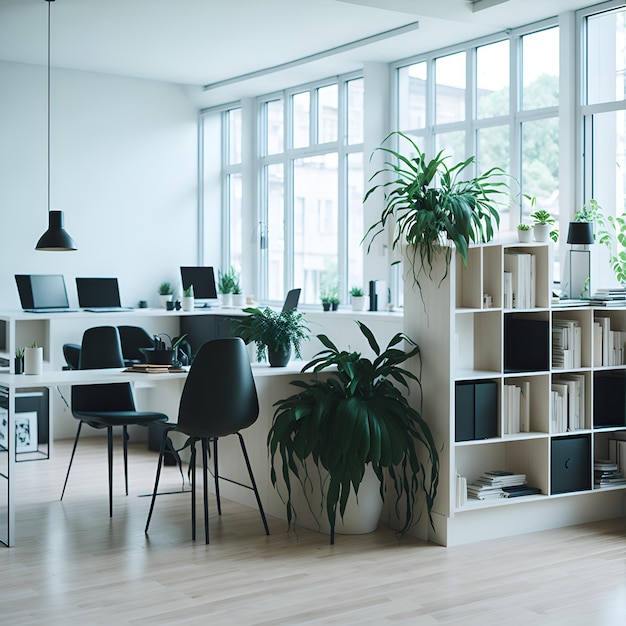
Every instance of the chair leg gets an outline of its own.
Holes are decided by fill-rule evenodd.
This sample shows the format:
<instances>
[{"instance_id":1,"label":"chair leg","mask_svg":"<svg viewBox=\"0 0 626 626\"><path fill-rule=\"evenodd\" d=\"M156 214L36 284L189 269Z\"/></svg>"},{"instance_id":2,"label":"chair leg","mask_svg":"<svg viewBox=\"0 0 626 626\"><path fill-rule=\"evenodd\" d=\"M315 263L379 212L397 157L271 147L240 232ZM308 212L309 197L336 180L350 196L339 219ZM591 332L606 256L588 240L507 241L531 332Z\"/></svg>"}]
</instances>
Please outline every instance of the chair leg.
<instances>
[{"instance_id":1,"label":"chair leg","mask_svg":"<svg viewBox=\"0 0 626 626\"><path fill-rule=\"evenodd\" d=\"M205 543L209 545L209 534L208 499L208 448L209 442L207 438L201 438L202 452L202 458L203 464L202 468L203 474L203 498L204 514L205 536Z\"/></svg>"},{"instance_id":2,"label":"chair leg","mask_svg":"<svg viewBox=\"0 0 626 626\"><path fill-rule=\"evenodd\" d=\"M70 473L77 445L81 431L82 425L83 423L81 419L79 422L72 451L70 460L60 500L62 500L65 492Z\"/></svg>"},{"instance_id":3,"label":"chair leg","mask_svg":"<svg viewBox=\"0 0 626 626\"><path fill-rule=\"evenodd\" d=\"M196 483L195 479L196 469L195 467L196 463L196 453L195 440L193 440L191 444L190 466L191 466L191 509L192 521L192 540L196 541L195 540L196 536L196 523L195 508L196 504L195 489Z\"/></svg>"},{"instance_id":4,"label":"chair leg","mask_svg":"<svg viewBox=\"0 0 626 626\"><path fill-rule=\"evenodd\" d=\"M245 445L242 435L238 432L237 434L239 439L243 455L249 475L251 483L257 502L258 506L262 519L266 534L266 536L270 534L266 518L256 484Z\"/></svg>"},{"instance_id":5,"label":"chair leg","mask_svg":"<svg viewBox=\"0 0 626 626\"><path fill-rule=\"evenodd\" d=\"M127 497L128 495L128 439L129 439L126 424L123 427L123 446L124 464L125 486L125 491Z\"/></svg>"},{"instance_id":6,"label":"chair leg","mask_svg":"<svg viewBox=\"0 0 626 626\"><path fill-rule=\"evenodd\" d=\"M108 452L108 460L109 494L109 516L112 517L113 503L113 430L112 426L107 426Z\"/></svg>"},{"instance_id":7,"label":"chair leg","mask_svg":"<svg viewBox=\"0 0 626 626\"><path fill-rule=\"evenodd\" d=\"M221 515L221 503L219 481L218 456L218 438L214 438L213 441L214 468L214 473L215 491L217 503L218 515Z\"/></svg>"},{"instance_id":8,"label":"chair leg","mask_svg":"<svg viewBox=\"0 0 626 626\"><path fill-rule=\"evenodd\" d=\"M160 477L163 461L165 449L166 445L167 445L168 435L167 431L164 431L162 437L160 446L160 450L155 481L149 512L145 528L145 531L147 534L155 503Z\"/></svg>"}]
</instances>

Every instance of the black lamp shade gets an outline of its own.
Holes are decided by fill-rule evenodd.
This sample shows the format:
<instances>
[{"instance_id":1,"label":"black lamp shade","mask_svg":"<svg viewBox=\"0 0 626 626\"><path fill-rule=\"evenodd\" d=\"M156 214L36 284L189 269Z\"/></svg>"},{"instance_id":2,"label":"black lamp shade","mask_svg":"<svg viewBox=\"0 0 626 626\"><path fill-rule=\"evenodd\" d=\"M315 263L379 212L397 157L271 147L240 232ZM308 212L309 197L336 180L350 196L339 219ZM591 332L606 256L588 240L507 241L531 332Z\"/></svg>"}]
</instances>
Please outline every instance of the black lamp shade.
<instances>
[{"instance_id":1,"label":"black lamp shade","mask_svg":"<svg viewBox=\"0 0 626 626\"><path fill-rule=\"evenodd\" d=\"M594 244L593 223L589 222L570 222L569 225L567 241L568 244Z\"/></svg>"},{"instance_id":2,"label":"black lamp shade","mask_svg":"<svg viewBox=\"0 0 626 626\"><path fill-rule=\"evenodd\" d=\"M76 250L77 246L73 239L64 229L64 217L62 211L49 211L49 225L47 230L41 237L37 243L36 250L53 251L69 251Z\"/></svg>"}]
</instances>

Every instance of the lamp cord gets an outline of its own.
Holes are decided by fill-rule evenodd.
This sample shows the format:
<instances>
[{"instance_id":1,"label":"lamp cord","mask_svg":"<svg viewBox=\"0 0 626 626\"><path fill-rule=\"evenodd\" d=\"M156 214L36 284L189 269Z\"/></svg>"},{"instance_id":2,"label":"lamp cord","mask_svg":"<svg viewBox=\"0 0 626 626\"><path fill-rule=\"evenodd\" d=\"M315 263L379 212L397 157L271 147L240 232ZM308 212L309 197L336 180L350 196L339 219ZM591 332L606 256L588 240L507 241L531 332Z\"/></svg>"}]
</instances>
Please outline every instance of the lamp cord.
<instances>
[{"instance_id":1,"label":"lamp cord","mask_svg":"<svg viewBox=\"0 0 626 626\"><path fill-rule=\"evenodd\" d=\"M47 0L48 4L48 36L47 59L47 194L48 214L50 211L51 183L50 185L51 171L51 115L50 111L51 107L51 91L50 87L51 69L51 2L55 0Z\"/></svg>"}]
</instances>

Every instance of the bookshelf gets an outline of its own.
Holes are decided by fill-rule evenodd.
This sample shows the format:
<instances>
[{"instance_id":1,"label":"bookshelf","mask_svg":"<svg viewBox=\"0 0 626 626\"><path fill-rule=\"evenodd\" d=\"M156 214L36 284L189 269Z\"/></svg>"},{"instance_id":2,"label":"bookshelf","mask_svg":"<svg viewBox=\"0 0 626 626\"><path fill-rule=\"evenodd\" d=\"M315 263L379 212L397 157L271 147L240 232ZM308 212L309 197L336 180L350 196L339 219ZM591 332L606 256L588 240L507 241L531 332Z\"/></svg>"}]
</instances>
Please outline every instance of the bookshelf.
<instances>
[{"instance_id":1,"label":"bookshelf","mask_svg":"<svg viewBox=\"0 0 626 626\"><path fill-rule=\"evenodd\" d=\"M560 307L551 303L552 243L498 242L471 246L465 266L455 250L446 276L443 253L436 259L430 279L421 276L421 294L409 279L405 280L404 331L420 345L422 356L423 417L428 421L441 449L440 490L435 504L434 529L421 526L416 534L442 545L453 545L626 515L626 483L599 487L594 484L594 460L608 459L613 450L626 447L626 411L626 370L622 332L626 331L626 308ZM470 484L494 469L525 475L527 484L539 492L528 496L478 499L457 494L457 485ZM523 282L505 275L512 269L511 258L527 269L524 298L512 297L510 290ZM511 408L511 398L523 397L520 416ZM598 325L605 329L604 345L598 335ZM598 350L604 350L604 358L599 358Z\"/></svg>"}]
</instances>

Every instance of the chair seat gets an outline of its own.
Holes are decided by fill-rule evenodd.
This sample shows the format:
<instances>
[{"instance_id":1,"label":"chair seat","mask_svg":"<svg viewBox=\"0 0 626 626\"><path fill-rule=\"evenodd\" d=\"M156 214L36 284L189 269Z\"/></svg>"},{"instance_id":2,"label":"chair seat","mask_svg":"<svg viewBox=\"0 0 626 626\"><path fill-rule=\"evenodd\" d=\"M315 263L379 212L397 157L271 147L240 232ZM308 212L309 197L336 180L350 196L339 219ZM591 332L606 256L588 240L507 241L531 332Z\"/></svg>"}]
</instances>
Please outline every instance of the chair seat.
<instances>
[{"instance_id":1,"label":"chair seat","mask_svg":"<svg viewBox=\"0 0 626 626\"><path fill-rule=\"evenodd\" d=\"M103 427L110 426L137 425L145 425L157 422L167 422L169 418L163 413L147 411L146 412L130 411L84 412L74 411L74 417L82 420L90 425L99 425Z\"/></svg>"}]
</instances>

